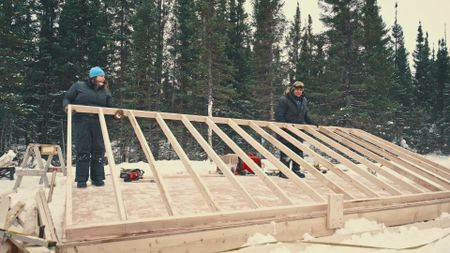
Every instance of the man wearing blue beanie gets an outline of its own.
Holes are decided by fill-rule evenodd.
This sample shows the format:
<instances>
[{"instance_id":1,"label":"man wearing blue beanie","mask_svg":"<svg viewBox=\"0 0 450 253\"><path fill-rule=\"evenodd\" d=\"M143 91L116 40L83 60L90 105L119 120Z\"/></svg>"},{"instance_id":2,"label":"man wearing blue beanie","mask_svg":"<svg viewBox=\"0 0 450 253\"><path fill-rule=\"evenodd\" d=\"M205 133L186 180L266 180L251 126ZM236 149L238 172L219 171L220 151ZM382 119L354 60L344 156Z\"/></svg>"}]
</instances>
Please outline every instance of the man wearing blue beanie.
<instances>
[{"instance_id":1,"label":"man wearing blue beanie","mask_svg":"<svg viewBox=\"0 0 450 253\"><path fill-rule=\"evenodd\" d=\"M105 177L104 168L104 159L105 149L99 119L96 114L75 113L73 117L75 140L76 164L76 175L75 179L78 188L85 188L90 175L91 184L97 186L103 186ZM105 72L97 66L90 69L87 79L74 83L66 93L62 103L66 111L68 104L72 104L101 107L112 107L112 97L107 80L105 78Z\"/></svg>"}]
</instances>

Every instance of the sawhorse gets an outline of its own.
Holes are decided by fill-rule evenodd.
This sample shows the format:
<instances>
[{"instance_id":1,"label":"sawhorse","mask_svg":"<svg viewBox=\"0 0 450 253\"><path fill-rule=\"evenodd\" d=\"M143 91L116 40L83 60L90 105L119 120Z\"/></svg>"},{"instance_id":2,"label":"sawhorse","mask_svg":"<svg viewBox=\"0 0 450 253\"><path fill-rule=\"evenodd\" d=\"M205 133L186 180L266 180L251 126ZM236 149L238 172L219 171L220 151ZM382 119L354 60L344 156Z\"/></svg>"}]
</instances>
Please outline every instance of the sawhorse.
<instances>
[{"instance_id":1,"label":"sawhorse","mask_svg":"<svg viewBox=\"0 0 450 253\"><path fill-rule=\"evenodd\" d=\"M50 187L47 176L47 173L50 167L53 156L57 155L61 165L61 170L66 176L66 170L64 160L61 149L59 145L49 144L29 144L26 150L23 161L20 166L22 169L16 170L17 178L16 182L13 189L15 190L20 187L23 176L41 176L39 183L40 184L44 183L45 187ZM30 157L34 157L37 162L38 169L26 169L28 166L28 161ZM45 164L42 161L42 156L48 156L47 160Z\"/></svg>"}]
</instances>

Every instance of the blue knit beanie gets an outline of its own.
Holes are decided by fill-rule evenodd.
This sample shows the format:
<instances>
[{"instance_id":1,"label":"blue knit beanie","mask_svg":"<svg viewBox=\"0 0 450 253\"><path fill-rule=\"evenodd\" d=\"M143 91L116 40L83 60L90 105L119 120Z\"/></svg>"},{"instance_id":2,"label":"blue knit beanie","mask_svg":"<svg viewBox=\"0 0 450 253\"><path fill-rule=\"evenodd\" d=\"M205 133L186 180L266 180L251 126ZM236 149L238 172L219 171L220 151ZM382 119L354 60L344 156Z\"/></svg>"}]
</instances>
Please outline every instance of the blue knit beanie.
<instances>
[{"instance_id":1,"label":"blue knit beanie","mask_svg":"<svg viewBox=\"0 0 450 253\"><path fill-rule=\"evenodd\" d=\"M105 76L105 73L100 67L96 66L97 67L92 67L89 71L89 78L92 78L98 76Z\"/></svg>"}]
</instances>

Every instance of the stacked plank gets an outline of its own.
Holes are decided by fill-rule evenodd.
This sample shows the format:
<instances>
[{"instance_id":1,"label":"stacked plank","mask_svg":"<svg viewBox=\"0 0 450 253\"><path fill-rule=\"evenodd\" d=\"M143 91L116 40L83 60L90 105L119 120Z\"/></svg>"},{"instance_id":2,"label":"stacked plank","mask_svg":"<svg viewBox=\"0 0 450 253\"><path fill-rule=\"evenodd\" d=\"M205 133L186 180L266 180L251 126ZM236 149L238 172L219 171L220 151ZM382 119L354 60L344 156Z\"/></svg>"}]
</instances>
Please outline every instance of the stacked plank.
<instances>
[{"instance_id":1,"label":"stacked plank","mask_svg":"<svg viewBox=\"0 0 450 253\"><path fill-rule=\"evenodd\" d=\"M54 252L54 250L48 248L56 245L57 238L55 230L47 204L47 200L44 192L41 188L36 195L36 209L33 213L34 215L33 222L25 222L21 215L25 209L25 203L19 201L13 205L11 205L11 196L7 193L0 196L0 253L17 252L31 252L35 250L39 250L39 252ZM36 237L40 234L42 238Z\"/></svg>"}]
</instances>

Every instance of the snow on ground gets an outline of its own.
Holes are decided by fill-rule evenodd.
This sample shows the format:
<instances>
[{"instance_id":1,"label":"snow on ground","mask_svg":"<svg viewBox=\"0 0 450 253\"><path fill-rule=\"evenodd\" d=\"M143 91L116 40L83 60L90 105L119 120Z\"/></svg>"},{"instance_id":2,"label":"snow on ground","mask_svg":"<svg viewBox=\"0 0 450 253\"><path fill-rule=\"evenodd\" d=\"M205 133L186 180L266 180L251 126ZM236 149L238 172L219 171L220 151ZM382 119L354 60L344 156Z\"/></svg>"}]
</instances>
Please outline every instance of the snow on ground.
<instances>
[{"instance_id":1,"label":"snow on ground","mask_svg":"<svg viewBox=\"0 0 450 253\"><path fill-rule=\"evenodd\" d=\"M402 226L395 230L378 223L364 219L348 220L343 228L337 231L330 239L334 238L347 237L339 243L378 246L393 248L402 248L424 244L424 246L407 251L413 253L450 253L450 226L421 229L414 225ZM357 247L350 247L310 244L303 241L284 243L278 242L270 235L254 234L238 253L264 252L273 253L290 253L303 252L307 253L344 252L380 253L403 252L403 250L385 249L372 249ZM0 178L0 196L10 194L12 201L11 206L20 201L25 203L25 211L19 216L26 222L32 220L36 193L42 185L39 185L39 177L25 176L17 193L11 193L15 181L4 178ZM56 179L56 186L50 207L58 235L61 236L61 230L63 222L64 212L66 178L59 172ZM180 161L157 161L157 167L163 176L174 175L187 175ZM207 161L193 161L195 169L201 174L210 174L216 172L215 165ZM117 164L117 168L139 168L146 171L145 176L152 176L147 163L140 162L138 163L129 163ZM426 158L450 168L450 157L431 154ZM444 214L435 221L450 225L450 214ZM314 240L307 233L303 239ZM264 162L268 168L272 165L265 160ZM109 173L107 165L104 170ZM378 232L365 232L374 230ZM49 173L47 177L51 178Z\"/></svg>"},{"instance_id":2,"label":"snow on ground","mask_svg":"<svg viewBox=\"0 0 450 253\"><path fill-rule=\"evenodd\" d=\"M330 253L389 253L400 252L423 253L446 253L450 252L450 227L446 226L450 223L450 215L444 212L440 217L435 220L430 222L436 223L436 227L432 228L419 228L428 222L421 222L413 224L391 228L387 228L382 224L368 220L364 218L358 219L353 219L346 222L344 228L337 230L335 234L329 237L316 239L308 234L303 235L303 240L295 242L277 242L270 234L266 235L256 234L250 237L246 244L243 245L241 249L229 252L244 253ZM443 224L447 227L439 227L438 224ZM317 242L313 244L307 241Z\"/></svg>"}]
</instances>

